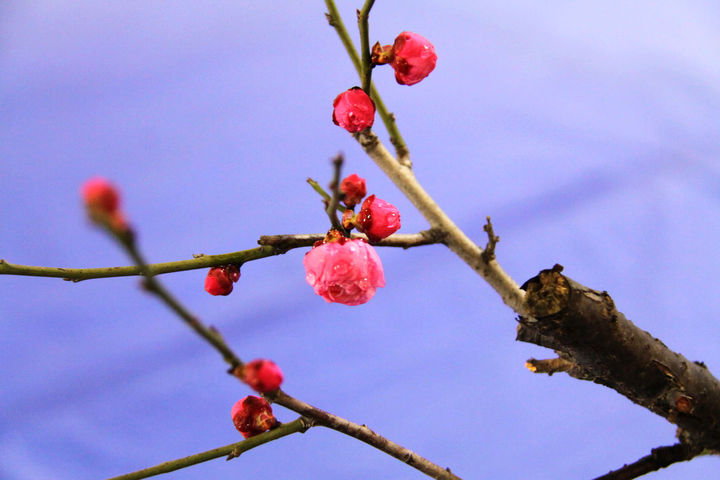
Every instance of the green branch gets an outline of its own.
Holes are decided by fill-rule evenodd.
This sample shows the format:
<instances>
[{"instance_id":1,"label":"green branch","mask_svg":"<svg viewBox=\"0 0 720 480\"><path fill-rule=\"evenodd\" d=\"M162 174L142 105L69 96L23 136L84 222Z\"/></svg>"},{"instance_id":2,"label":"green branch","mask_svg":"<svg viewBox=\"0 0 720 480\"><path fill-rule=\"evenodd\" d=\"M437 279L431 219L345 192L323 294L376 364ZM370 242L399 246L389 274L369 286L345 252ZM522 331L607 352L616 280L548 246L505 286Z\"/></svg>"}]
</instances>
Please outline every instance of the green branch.
<instances>
[{"instance_id":1,"label":"green branch","mask_svg":"<svg viewBox=\"0 0 720 480\"><path fill-rule=\"evenodd\" d=\"M361 43L361 55L362 53L361 69L360 73L363 90L369 95L371 94L371 82L373 65L371 59L371 55L369 43L369 14L375 0L366 0L366 1L363 7L358 13L358 21Z\"/></svg>"},{"instance_id":2,"label":"green branch","mask_svg":"<svg viewBox=\"0 0 720 480\"><path fill-rule=\"evenodd\" d=\"M301 417L292 422L281 425L267 432L249 438L243 441L230 444L211 450L174 460L161 463L155 466L134 472L110 478L109 480L138 480L174 471L224 456L237 457L242 453L261 445L294 433L304 433L312 424L306 419Z\"/></svg>"},{"instance_id":3,"label":"green branch","mask_svg":"<svg viewBox=\"0 0 720 480\"><path fill-rule=\"evenodd\" d=\"M77 282L90 279L141 275L141 269L137 266L108 267L100 268L72 268L50 267L19 265L10 263L0 258L0 274L62 278L66 280ZM242 264L246 262L284 253L284 251L266 246L259 246L251 249L219 255L200 255L192 259L179 261L146 265L149 274L154 275L205 268L230 264Z\"/></svg>"},{"instance_id":4,"label":"green branch","mask_svg":"<svg viewBox=\"0 0 720 480\"><path fill-rule=\"evenodd\" d=\"M377 110L390 136L390 140L395 148L398 162L402 165L407 167L411 166L409 155L409 150L395 122L394 115L388 111L374 85L370 81L370 95L374 102ZM343 23L336 6L334 0L326 0L325 2L328 9L326 16L330 25L334 28L345 48L362 81L363 76L362 61Z\"/></svg>"}]
</instances>

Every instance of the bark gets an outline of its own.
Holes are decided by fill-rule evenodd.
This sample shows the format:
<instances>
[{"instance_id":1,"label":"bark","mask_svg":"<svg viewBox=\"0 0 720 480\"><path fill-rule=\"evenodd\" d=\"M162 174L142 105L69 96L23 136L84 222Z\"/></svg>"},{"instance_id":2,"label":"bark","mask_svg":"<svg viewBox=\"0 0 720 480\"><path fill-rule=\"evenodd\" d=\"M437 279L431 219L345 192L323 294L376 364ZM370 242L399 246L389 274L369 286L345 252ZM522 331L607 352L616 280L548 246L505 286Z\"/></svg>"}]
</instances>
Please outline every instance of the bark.
<instances>
[{"instance_id":1,"label":"bark","mask_svg":"<svg viewBox=\"0 0 720 480\"><path fill-rule=\"evenodd\" d=\"M552 269L544 270L523 285L530 314L519 318L517 340L532 343L553 349L561 360L557 371L565 371L573 377L605 385L678 426L677 436L680 442L696 454L720 450L720 384L703 363L690 361L683 356L672 351L660 341L636 326L617 310L612 299L605 291L599 292L584 286L561 274L562 267L557 265ZM538 370L551 373L548 369L552 363L540 361ZM529 360L528 367L535 371L536 360Z\"/></svg>"}]
</instances>

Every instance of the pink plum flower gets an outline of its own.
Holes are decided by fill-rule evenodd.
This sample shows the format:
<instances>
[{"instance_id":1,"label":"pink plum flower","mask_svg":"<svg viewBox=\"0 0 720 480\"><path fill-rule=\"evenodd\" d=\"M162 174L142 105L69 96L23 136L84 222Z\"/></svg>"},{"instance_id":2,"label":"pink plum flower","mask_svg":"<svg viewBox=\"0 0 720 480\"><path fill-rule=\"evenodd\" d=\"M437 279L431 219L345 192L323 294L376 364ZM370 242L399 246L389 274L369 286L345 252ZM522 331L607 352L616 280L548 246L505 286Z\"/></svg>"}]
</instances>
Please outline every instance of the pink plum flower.
<instances>
[{"instance_id":1,"label":"pink plum flower","mask_svg":"<svg viewBox=\"0 0 720 480\"><path fill-rule=\"evenodd\" d=\"M268 401L263 398L252 396L247 396L235 403L231 410L231 417L234 424L238 431L246 438L262 433L274 427L278 423L272 412L272 409Z\"/></svg>"},{"instance_id":2,"label":"pink plum flower","mask_svg":"<svg viewBox=\"0 0 720 480\"><path fill-rule=\"evenodd\" d=\"M358 230L366 234L371 242L377 242L387 237L397 231L401 226L400 215L398 209L390 203L375 197L375 195L371 195L365 199L355 221Z\"/></svg>"},{"instance_id":3,"label":"pink plum flower","mask_svg":"<svg viewBox=\"0 0 720 480\"><path fill-rule=\"evenodd\" d=\"M338 240L320 244L306 253L303 261L306 271L306 280L314 289L315 293L321 296L328 302L341 303L347 305L359 305L367 302L374 296L376 288L385 286L384 272L381 261L374 248L363 239L350 240L344 237Z\"/></svg>"},{"instance_id":4,"label":"pink plum flower","mask_svg":"<svg viewBox=\"0 0 720 480\"><path fill-rule=\"evenodd\" d=\"M281 370L272 360L258 359L245 364L243 371L244 380L251 388L260 393L268 393L277 390L280 386L283 380L283 375Z\"/></svg>"},{"instance_id":5,"label":"pink plum flower","mask_svg":"<svg viewBox=\"0 0 720 480\"><path fill-rule=\"evenodd\" d=\"M353 133L360 132L372 126L374 122L375 106L371 98L359 87L354 87L337 96L333 103L334 110L332 118L334 123L340 126L349 132Z\"/></svg>"},{"instance_id":6,"label":"pink plum flower","mask_svg":"<svg viewBox=\"0 0 720 480\"><path fill-rule=\"evenodd\" d=\"M356 174L351 174L342 180L339 188L344 195L343 201L348 208L352 208L362 200L367 194L365 178L360 177Z\"/></svg>"},{"instance_id":7,"label":"pink plum flower","mask_svg":"<svg viewBox=\"0 0 720 480\"><path fill-rule=\"evenodd\" d=\"M227 265L219 267L212 267L207 274L205 281L205 290L212 295L216 296L221 295L225 296L230 294L233 289L233 284L239 280L240 276L240 271L238 265Z\"/></svg>"},{"instance_id":8,"label":"pink plum flower","mask_svg":"<svg viewBox=\"0 0 720 480\"><path fill-rule=\"evenodd\" d=\"M403 85L413 85L419 82L429 75L436 66L437 56L433 45L426 39L417 33L405 31L397 36L392 46L388 45L383 48L378 42L373 48L372 57L374 64L384 64L389 63L395 71L396 82Z\"/></svg>"}]
</instances>

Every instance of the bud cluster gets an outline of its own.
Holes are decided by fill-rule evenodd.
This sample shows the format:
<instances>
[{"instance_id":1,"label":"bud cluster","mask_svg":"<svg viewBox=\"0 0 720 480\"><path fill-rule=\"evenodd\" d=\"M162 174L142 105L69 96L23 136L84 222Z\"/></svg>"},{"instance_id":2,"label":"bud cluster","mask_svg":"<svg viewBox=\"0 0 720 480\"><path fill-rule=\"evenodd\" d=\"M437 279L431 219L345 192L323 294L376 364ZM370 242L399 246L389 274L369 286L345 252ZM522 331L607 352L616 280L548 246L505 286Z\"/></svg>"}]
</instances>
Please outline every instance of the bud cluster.
<instances>
[{"instance_id":1,"label":"bud cluster","mask_svg":"<svg viewBox=\"0 0 720 480\"><path fill-rule=\"evenodd\" d=\"M306 280L313 288L316 294L323 297L326 301L354 306L366 303L374 296L377 288L385 286L384 270L380 259L373 246L364 239L349 239L336 230L331 230L322 241L317 242L313 249L306 253L303 261L306 272ZM362 202L359 213L355 215L353 208L363 199L367 192L366 181L355 173L341 180L339 187L342 200L346 207L342 220L343 226L348 230L355 228L366 234L370 242L375 243L389 236L400 228L400 214L395 206L371 195Z\"/></svg>"}]
</instances>

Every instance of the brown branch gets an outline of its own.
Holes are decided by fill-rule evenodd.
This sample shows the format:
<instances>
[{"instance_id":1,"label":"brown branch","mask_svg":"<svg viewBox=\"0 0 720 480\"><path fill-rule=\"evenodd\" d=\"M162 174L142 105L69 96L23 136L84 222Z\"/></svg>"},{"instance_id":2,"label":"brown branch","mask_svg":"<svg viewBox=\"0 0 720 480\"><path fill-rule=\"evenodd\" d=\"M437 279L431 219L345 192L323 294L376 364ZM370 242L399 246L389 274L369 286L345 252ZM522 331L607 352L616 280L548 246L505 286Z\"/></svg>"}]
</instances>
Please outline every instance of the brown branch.
<instances>
[{"instance_id":1,"label":"brown branch","mask_svg":"<svg viewBox=\"0 0 720 480\"><path fill-rule=\"evenodd\" d=\"M406 249L412 247L443 243L443 236L441 231L437 229L429 229L413 234L394 234L372 245L376 246L399 247ZM322 240L326 234L300 234L298 235L277 235L261 236L257 243L263 246L271 246L283 250L287 250L295 248L312 246L316 242ZM359 238L368 239L364 234L352 233L350 238Z\"/></svg>"},{"instance_id":2,"label":"brown branch","mask_svg":"<svg viewBox=\"0 0 720 480\"><path fill-rule=\"evenodd\" d=\"M520 317L517 339L553 349L568 365L567 373L575 378L592 381L609 387L636 403L678 425L678 437L681 443L692 452L720 450L720 383L702 363L689 361L683 356L668 349L662 342L636 326L617 310L610 296L581 285L561 274L562 267L557 265L552 269L544 270L524 284L529 315Z\"/></svg>"},{"instance_id":3,"label":"brown branch","mask_svg":"<svg viewBox=\"0 0 720 480\"><path fill-rule=\"evenodd\" d=\"M644 457L631 464L627 464L620 468L605 475L596 478L593 480L629 480L637 478L651 472L656 471L669 466L674 463L691 460L700 453L693 450L686 445L679 443L674 445L655 448L651 450L651 454Z\"/></svg>"},{"instance_id":4,"label":"brown branch","mask_svg":"<svg viewBox=\"0 0 720 480\"><path fill-rule=\"evenodd\" d=\"M327 427L350 436L370 445L402 461L412 467L433 478L448 480L459 480L461 479L452 473L449 468L443 468L433 463L412 451L395 443L371 430L367 426L357 424L322 410L292 397L280 390L278 391L266 397L274 402L313 420L316 425Z\"/></svg>"}]
</instances>

